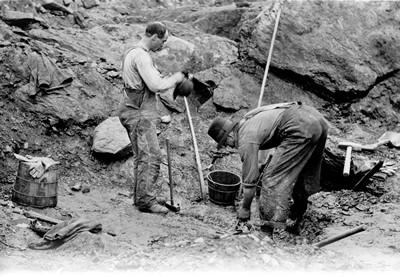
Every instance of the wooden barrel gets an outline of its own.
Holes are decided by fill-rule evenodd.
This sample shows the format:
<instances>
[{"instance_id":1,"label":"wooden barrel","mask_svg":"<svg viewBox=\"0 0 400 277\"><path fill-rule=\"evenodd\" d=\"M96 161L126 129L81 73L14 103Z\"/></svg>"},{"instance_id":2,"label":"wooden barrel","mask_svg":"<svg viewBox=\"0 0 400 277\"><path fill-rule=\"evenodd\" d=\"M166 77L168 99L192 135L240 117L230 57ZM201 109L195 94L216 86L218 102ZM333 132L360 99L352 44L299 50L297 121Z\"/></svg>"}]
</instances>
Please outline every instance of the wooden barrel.
<instances>
[{"instance_id":1,"label":"wooden barrel","mask_svg":"<svg viewBox=\"0 0 400 277\"><path fill-rule=\"evenodd\" d=\"M34 178L30 175L29 170L29 165L26 163L20 160L17 174L12 193L12 201L22 205L25 205L40 208L51 207L55 207L57 203L58 174L57 165L53 165L44 172L42 176L38 178Z\"/></svg>"}]
</instances>

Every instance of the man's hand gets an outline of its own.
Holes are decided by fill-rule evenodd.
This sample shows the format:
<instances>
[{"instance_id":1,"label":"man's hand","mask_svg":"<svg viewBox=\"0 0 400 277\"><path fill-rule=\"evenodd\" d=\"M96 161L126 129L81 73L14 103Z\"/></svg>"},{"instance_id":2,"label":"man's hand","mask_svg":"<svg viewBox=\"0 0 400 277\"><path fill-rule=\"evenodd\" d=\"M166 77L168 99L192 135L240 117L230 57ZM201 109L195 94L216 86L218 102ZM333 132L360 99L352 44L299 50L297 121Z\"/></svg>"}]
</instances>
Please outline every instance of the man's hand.
<instances>
[{"instance_id":1,"label":"man's hand","mask_svg":"<svg viewBox=\"0 0 400 277\"><path fill-rule=\"evenodd\" d=\"M178 84L179 84L186 78L183 72L176 72L176 74L175 72L173 76L175 79L175 83Z\"/></svg>"},{"instance_id":2,"label":"man's hand","mask_svg":"<svg viewBox=\"0 0 400 277\"><path fill-rule=\"evenodd\" d=\"M192 80L194 76L194 75L186 71L182 71L183 74L187 79Z\"/></svg>"},{"instance_id":3,"label":"man's hand","mask_svg":"<svg viewBox=\"0 0 400 277\"><path fill-rule=\"evenodd\" d=\"M173 92L173 99L175 100L177 96L186 97L188 97L193 91L193 82L185 77L184 77L183 81L179 83L178 83ZM181 73L182 75L184 74L182 73Z\"/></svg>"}]
</instances>

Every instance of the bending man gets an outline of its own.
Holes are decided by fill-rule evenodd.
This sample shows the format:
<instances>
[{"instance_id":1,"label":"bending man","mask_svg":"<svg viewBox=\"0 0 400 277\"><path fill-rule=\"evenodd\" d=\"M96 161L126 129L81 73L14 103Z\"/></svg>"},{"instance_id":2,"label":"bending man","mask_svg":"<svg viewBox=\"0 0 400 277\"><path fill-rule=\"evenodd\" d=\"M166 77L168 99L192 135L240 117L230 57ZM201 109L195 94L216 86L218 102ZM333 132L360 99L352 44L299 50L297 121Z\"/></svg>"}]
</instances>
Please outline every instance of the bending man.
<instances>
[{"instance_id":1,"label":"bending man","mask_svg":"<svg viewBox=\"0 0 400 277\"><path fill-rule=\"evenodd\" d=\"M264 223L260 229L265 235L272 236L273 229L289 229L294 230L300 222L307 208L307 197L319 190L321 166L328 130L328 123L318 111L313 108L299 103L294 102L269 105L257 108L249 112L239 121L235 122L219 117L213 120L207 133L218 143L218 149L225 145L238 148L242 163L243 201L238 213L238 219L245 222L250 219L250 209L260 175L259 164L259 151L274 148L275 151L268 165L264 168L261 181L260 216Z\"/></svg>"}]
</instances>

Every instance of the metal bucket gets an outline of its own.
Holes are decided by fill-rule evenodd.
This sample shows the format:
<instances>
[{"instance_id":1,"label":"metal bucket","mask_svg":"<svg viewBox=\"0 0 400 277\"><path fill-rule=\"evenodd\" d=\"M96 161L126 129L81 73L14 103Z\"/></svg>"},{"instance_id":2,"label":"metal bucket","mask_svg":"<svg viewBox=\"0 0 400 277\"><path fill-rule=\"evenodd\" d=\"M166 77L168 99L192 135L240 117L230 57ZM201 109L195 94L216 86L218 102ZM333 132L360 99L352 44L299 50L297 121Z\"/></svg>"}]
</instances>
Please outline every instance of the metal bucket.
<instances>
[{"instance_id":1,"label":"metal bucket","mask_svg":"<svg viewBox=\"0 0 400 277\"><path fill-rule=\"evenodd\" d=\"M40 208L51 207L55 207L57 204L57 198L58 176L57 166L54 165L47 169L40 178L34 178L30 175L29 170L29 165L22 161L20 161L16 178L12 192L12 201L22 205L25 205Z\"/></svg>"},{"instance_id":2,"label":"metal bucket","mask_svg":"<svg viewBox=\"0 0 400 277\"><path fill-rule=\"evenodd\" d=\"M231 172L226 171L222 171L214 171L209 173L207 177L208 185L208 190L210 201L216 204L227 206L228 205L234 205L235 199L240 187L241 182L241 178L237 175Z\"/></svg>"}]
</instances>

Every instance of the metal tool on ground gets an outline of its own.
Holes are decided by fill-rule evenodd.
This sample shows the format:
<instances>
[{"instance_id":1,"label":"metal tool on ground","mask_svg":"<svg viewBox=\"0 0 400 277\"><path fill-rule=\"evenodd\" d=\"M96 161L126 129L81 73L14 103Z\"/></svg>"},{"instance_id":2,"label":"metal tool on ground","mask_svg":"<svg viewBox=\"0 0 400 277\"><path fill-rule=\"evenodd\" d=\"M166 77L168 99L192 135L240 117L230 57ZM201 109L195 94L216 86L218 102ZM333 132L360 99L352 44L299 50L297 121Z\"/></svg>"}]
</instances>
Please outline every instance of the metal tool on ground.
<instances>
[{"instance_id":1,"label":"metal tool on ground","mask_svg":"<svg viewBox=\"0 0 400 277\"><path fill-rule=\"evenodd\" d=\"M346 150L345 160L343 172L343 176L347 177L350 175L351 161L351 157L352 151L362 151L364 150L369 151L373 151L379 147L379 146L387 144L391 141L388 140L384 140L373 144L363 144L347 141L343 141L338 143L338 148L345 148Z\"/></svg>"},{"instance_id":2,"label":"metal tool on ground","mask_svg":"<svg viewBox=\"0 0 400 277\"><path fill-rule=\"evenodd\" d=\"M170 149L170 145L169 138L167 138L166 141L167 152L168 168L169 178L170 196L170 200L168 201L166 201L165 206L170 210L174 212L178 212L180 211L180 207L179 204L175 204L174 202L173 193L172 171L171 166Z\"/></svg>"},{"instance_id":3,"label":"metal tool on ground","mask_svg":"<svg viewBox=\"0 0 400 277\"><path fill-rule=\"evenodd\" d=\"M314 244L315 247L321 248L325 246L340 240L342 239L358 233L366 230L366 227L364 226L360 226L338 235L324 240L318 243Z\"/></svg>"},{"instance_id":4,"label":"metal tool on ground","mask_svg":"<svg viewBox=\"0 0 400 277\"><path fill-rule=\"evenodd\" d=\"M349 146L353 148L351 149L354 151L360 151L364 150L369 151L373 151L377 149L380 146L388 144L391 141L387 140L385 140L372 144L363 144L347 141L343 141L338 143L338 148L343 148L347 149Z\"/></svg>"},{"instance_id":5,"label":"metal tool on ground","mask_svg":"<svg viewBox=\"0 0 400 277\"><path fill-rule=\"evenodd\" d=\"M33 211L23 210L15 210L12 212L16 213L21 214L28 218L35 219L36 219L53 224L57 224L63 222L62 220L55 219L50 217Z\"/></svg>"},{"instance_id":6,"label":"metal tool on ground","mask_svg":"<svg viewBox=\"0 0 400 277\"><path fill-rule=\"evenodd\" d=\"M353 191L356 190L363 190L367 184L370 178L376 173L377 173L382 166L384 162L383 161L379 161L376 165L363 176L356 184L352 189Z\"/></svg>"},{"instance_id":7,"label":"metal tool on ground","mask_svg":"<svg viewBox=\"0 0 400 277\"><path fill-rule=\"evenodd\" d=\"M215 156L214 158L213 156L213 159L210 165L209 165L202 170L207 170L211 169L214 165L215 161L220 157Z\"/></svg>"}]
</instances>

